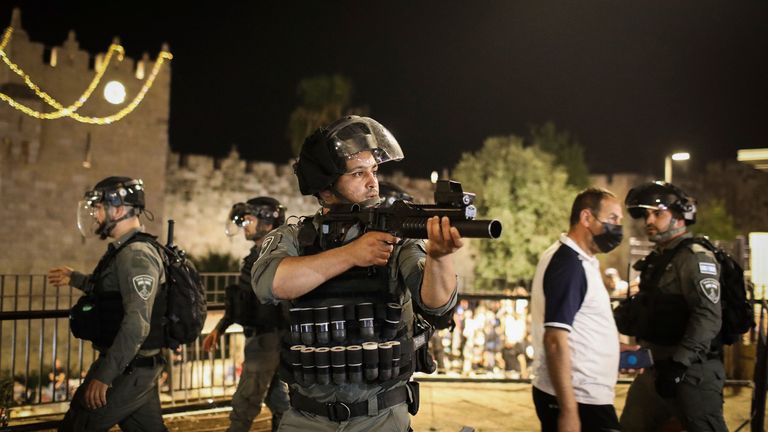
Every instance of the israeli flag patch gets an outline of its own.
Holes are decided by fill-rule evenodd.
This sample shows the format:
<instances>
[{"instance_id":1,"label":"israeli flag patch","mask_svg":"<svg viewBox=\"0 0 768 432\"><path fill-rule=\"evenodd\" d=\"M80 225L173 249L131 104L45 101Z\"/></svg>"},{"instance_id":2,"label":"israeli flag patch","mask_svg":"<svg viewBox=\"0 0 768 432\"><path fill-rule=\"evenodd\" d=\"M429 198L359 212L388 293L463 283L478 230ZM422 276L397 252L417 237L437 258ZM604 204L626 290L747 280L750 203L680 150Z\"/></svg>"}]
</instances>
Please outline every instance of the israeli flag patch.
<instances>
[{"instance_id":1,"label":"israeli flag patch","mask_svg":"<svg viewBox=\"0 0 768 432\"><path fill-rule=\"evenodd\" d=\"M132 280L134 288L137 293L142 299L146 301L151 295L154 284L154 278L149 275L140 275L133 278Z\"/></svg>"},{"instance_id":2,"label":"israeli flag patch","mask_svg":"<svg viewBox=\"0 0 768 432\"><path fill-rule=\"evenodd\" d=\"M700 272L701 274L716 275L717 275L717 269L715 264L713 263L709 263L699 262L699 266Z\"/></svg>"}]
</instances>

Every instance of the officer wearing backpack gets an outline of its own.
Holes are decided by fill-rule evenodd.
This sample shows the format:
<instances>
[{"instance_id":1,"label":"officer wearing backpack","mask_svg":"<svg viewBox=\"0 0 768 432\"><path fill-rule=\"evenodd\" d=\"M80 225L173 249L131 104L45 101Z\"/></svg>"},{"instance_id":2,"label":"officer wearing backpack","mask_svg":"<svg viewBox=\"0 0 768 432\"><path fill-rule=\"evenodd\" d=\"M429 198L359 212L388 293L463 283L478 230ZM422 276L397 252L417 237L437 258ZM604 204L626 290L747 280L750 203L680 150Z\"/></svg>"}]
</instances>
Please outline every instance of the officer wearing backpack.
<instances>
[{"instance_id":1,"label":"officer wearing backpack","mask_svg":"<svg viewBox=\"0 0 768 432\"><path fill-rule=\"evenodd\" d=\"M630 215L636 219L644 219L648 238L657 245L652 253L634 266L641 271L640 293L621 304L614 313L620 333L636 337L642 346L651 349L655 365L636 378L630 387L620 421L624 431L640 431L661 430L663 424L675 416L687 431L727 431L723 415L723 388L725 377L723 362L721 331L722 315L720 265L712 251L694 239L687 227L696 222L696 201L674 185L662 182L652 182L635 187L628 194L625 202Z\"/></svg>"},{"instance_id":2,"label":"officer wearing backpack","mask_svg":"<svg viewBox=\"0 0 768 432\"><path fill-rule=\"evenodd\" d=\"M87 192L78 207L78 226L84 236L97 235L102 239L112 239L107 252L92 274L87 275L66 267L57 267L50 270L48 276L50 283L56 286L70 286L83 290L92 303L81 309L96 314L91 322L81 323L79 337L93 341L94 346L99 352L99 357L91 366L83 382L74 395L69 410L60 425L60 431L104 431L117 424L125 431L166 431L163 422L157 384L157 379L163 368L164 360L160 353L163 342L163 307L156 307L155 301L166 278L162 257L156 248L144 241L134 241L135 237L144 235L139 217L145 210L144 186L142 180L125 177L109 177L97 183L93 190Z\"/></svg>"},{"instance_id":3,"label":"officer wearing backpack","mask_svg":"<svg viewBox=\"0 0 768 432\"><path fill-rule=\"evenodd\" d=\"M287 325L279 306L261 304L256 297L251 286L251 269L258 256L265 236L271 231L284 223L286 208L272 197L258 197L234 205L229 214L225 233L232 237L242 229L246 239L255 242L249 253L244 259L238 284L227 287L224 316L203 342L204 350L209 351L215 348L220 337L232 323L237 323L243 326L246 338L243 371L232 400L231 424L228 431L248 431L261 410L262 403L266 398L266 403L272 413L272 431L277 430L282 415L289 407L288 389L286 384L280 380L276 372L279 363L280 339Z\"/></svg>"},{"instance_id":4,"label":"officer wearing backpack","mask_svg":"<svg viewBox=\"0 0 768 432\"><path fill-rule=\"evenodd\" d=\"M322 207L316 215L305 217L297 224L284 225L268 235L252 271L253 288L262 302L275 304L282 301L290 304L290 330L284 344L280 374L290 385L291 409L284 414L279 432L328 431L409 431L410 415L418 411L418 383L409 380L415 367L417 371L430 336L414 313L415 307L435 316L451 315L456 302L457 286L452 254L462 246L460 234L447 218L432 218L427 221L428 243L415 239L399 239L386 232L376 231L363 232L361 224L319 225L323 215L332 216L336 205L357 205L366 208L380 204L377 174L379 164L403 158L402 150L392 134L378 122L366 117L348 116L318 130L306 139L294 168L302 195L315 195Z\"/></svg>"}]
</instances>

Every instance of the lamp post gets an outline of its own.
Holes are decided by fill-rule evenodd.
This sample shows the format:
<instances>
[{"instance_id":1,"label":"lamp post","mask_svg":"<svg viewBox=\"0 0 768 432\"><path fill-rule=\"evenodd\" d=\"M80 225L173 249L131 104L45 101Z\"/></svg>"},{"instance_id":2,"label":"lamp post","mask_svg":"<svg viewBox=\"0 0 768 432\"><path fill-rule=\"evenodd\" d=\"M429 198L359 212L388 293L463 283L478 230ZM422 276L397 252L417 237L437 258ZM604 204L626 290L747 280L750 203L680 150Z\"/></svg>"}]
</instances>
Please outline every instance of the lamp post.
<instances>
[{"instance_id":1,"label":"lamp post","mask_svg":"<svg viewBox=\"0 0 768 432\"><path fill-rule=\"evenodd\" d=\"M665 156L664 174L664 178L665 182L670 183L672 182L672 161L684 161L690 159L690 154L686 152L680 152Z\"/></svg>"}]
</instances>

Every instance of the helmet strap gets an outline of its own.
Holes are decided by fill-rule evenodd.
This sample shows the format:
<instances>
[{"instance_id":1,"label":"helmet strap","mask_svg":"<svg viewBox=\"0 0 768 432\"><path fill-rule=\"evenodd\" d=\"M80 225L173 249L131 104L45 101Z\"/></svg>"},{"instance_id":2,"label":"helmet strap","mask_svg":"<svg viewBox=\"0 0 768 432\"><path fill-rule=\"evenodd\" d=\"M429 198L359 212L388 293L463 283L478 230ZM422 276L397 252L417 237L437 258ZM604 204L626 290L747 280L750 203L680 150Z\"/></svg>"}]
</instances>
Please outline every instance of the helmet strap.
<instances>
[{"instance_id":1,"label":"helmet strap","mask_svg":"<svg viewBox=\"0 0 768 432\"><path fill-rule=\"evenodd\" d=\"M122 216L116 219L112 220L109 215L109 209L114 208L105 202L104 206L105 216L105 221L100 224L96 230L95 233L99 235L101 240L105 240L110 234L119 222L128 219L137 215L134 208L132 207Z\"/></svg>"},{"instance_id":2,"label":"helmet strap","mask_svg":"<svg viewBox=\"0 0 768 432\"><path fill-rule=\"evenodd\" d=\"M674 228L675 223L679 220L675 216L671 217L671 218L667 228L665 231L649 237L649 241L656 243L665 243L686 230L686 226L684 225L680 227Z\"/></svg>"}]
</instances>

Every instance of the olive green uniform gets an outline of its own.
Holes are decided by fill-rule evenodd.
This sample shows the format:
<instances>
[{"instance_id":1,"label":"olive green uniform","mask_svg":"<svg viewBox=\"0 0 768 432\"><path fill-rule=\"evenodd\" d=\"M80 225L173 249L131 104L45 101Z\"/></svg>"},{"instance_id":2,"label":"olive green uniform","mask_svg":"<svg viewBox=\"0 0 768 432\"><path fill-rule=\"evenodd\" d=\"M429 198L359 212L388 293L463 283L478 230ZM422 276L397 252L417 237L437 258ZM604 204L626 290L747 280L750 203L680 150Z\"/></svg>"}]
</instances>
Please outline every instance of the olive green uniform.
<instances>
[{"instance_id":1,"label":"olive green uniform","mask_svg":"<svg viewBox=\"0 0 768 432\"><path fill-rule=\"evenodd\" d=\"M720 268L712 252L700 245L693 243L678 250L660 277L657 289L663 295L682 295L688 316L681 338L676 343L662 344L639 340L642 346L650 348L656 363L673 360L687 367L684 377L675 387L675 397L665 399L656 392L655 385L657 370L653 367L637 377L630 387L620 421L624 431L646 431L661 430L661 425L673 416L677 417L688 431L727 431L723 416L723 398L722 393L725 377L720 344L717 339L721 326L722 309L719 279ZM692 234L687 233L665 245L664 250L672 249ZM666 316L650 316L650 320L666 320L676 312L667 309ZM678 312L684 317L686 310Z\"/></svg>"},{"instance_id":2,"label":"olive green uniform","mask_svg":"<svg viewBox=\"0 0 768 432\"><path fill-rule=\"evenodd\" d=\"M279 328L263 329L244 326L245 340L243 369L235 392L233 396L229 432L250 431L254 419L258 416L262 408L262 402L266 403L273 415L272 420L272 430L276 430L282 415L289 407L288 389L286 384L279 379L277 373L280 357L280 340L283 332ZM243 262L239 284L251 289L251 270L260 250L260 246L254 246ZM216 327L220 334L224 334L226 330L233 322L233 318L225 314ZM231 308L227 304L226 311ZM273 323L276 328L279 323Z\"/></svg>"},{"instance_id":3,"label":"olive green uniform","mask_svg":"<svg viewBox=\"0 0 768 432\"><path fill-rule=\"evenodd\" d=\"M296 384L290 385L292 391L322 403L336 402L351 403L368 402L368 415L354 417L345 421L335 422L326 417L298 410L294 406L284 414L278 430L282 432L327 431L387 431L400 432L409 430L410 420L406 404L402 403L380 410L377 404L377 395L381 395L386 389L375 383L348 383L340 385L319 385L303 386ZM394 269L398 276L389 283L398 283L402 297L403 318L410 327L413 316L413 300L426 312L435 315L443 315L456 304L456 291L444 306L437 308L429 308L421 302L420 290L426 254L424 242L420 240L406 239L400 247L395 249L389 261L390 275ZM260 255L252 270L252 283L257 296L264 303L279 303L272 291L272 284L278 266L284 257L300 256L299 229L298 225L284 225L271 233L265 238ZM353 226L346 236L347 242L358 237L361 232ZM404 387L407 381L400 381L390 388Z\"/></svg>"},{"instance_id":4,"label":"olive green uniform","mask_svg":"<svg viewBox=\"0 0 768 432\"><path fill-rule=\"evenodd\" d=\"M86 275L74 271L71 276L71 285L88 293L98 285L100 290L120 292L125 313L114 341L110 347L96 347L101 355L91 366L83 382L74 395L70 408L60 426L62 431L94 431L107 430L117 423L124 431L166 431L163 422L157 385L157 379L163 368L159 349L141 350L141 345L149 333L153 306L160 287L165 283L165 277L162 259L157 250L147 242L137 241L124 246L100 274ZM83 398L87 384L94 378L110 386L107 392L107 405L93 410L86 407ZM108 248L117 248L140 231L136 228L110 244Z\"/></svg>"}]
</instances>

